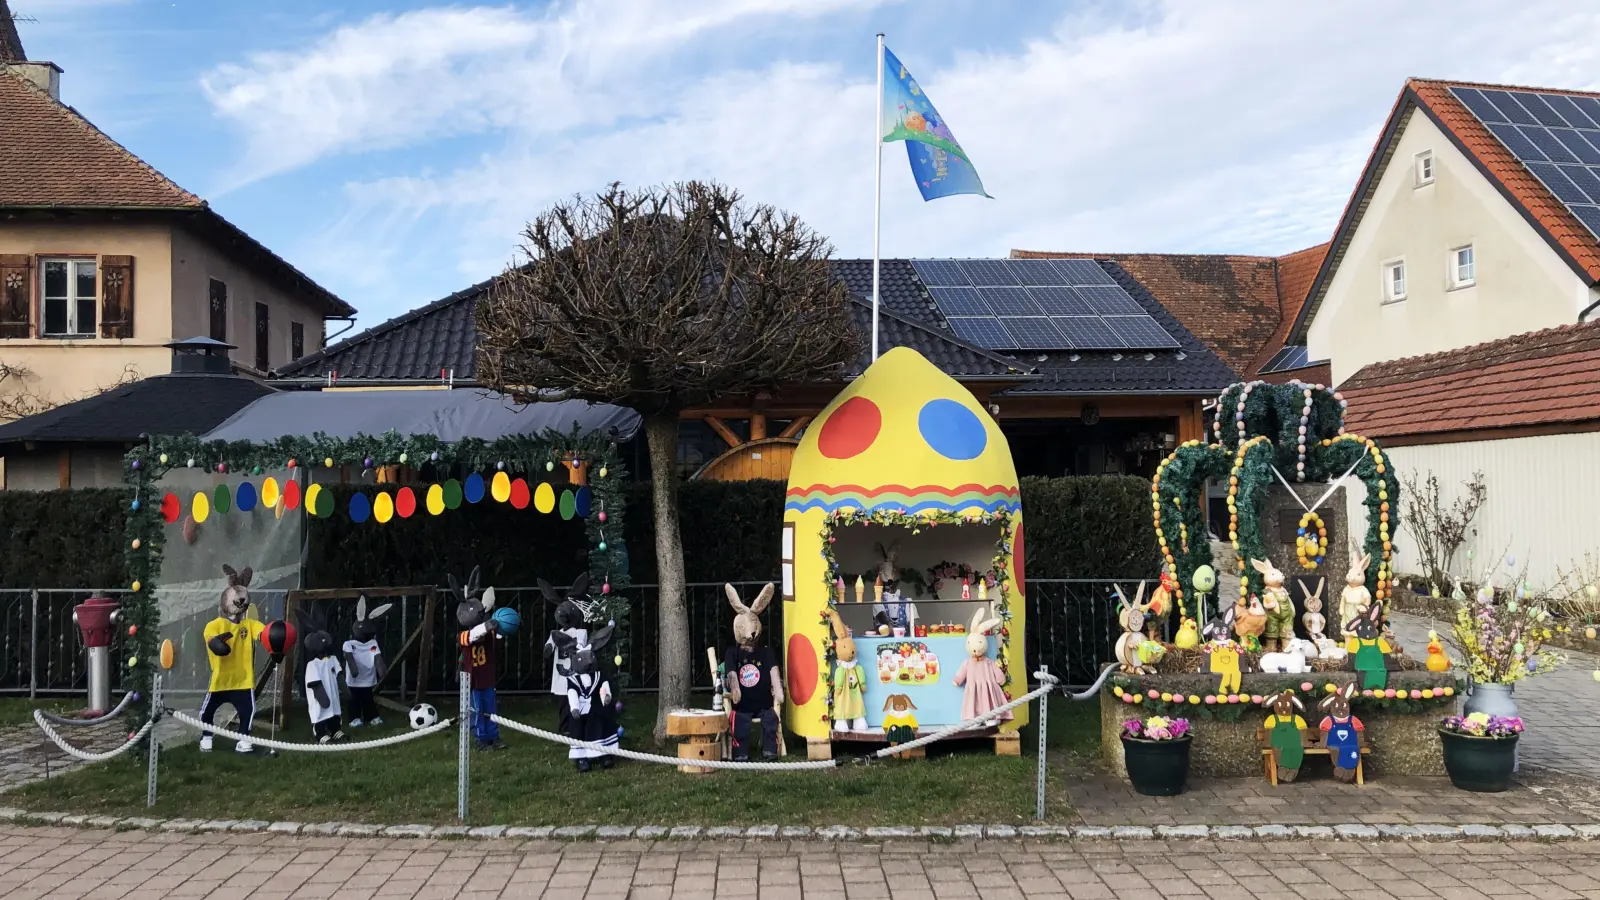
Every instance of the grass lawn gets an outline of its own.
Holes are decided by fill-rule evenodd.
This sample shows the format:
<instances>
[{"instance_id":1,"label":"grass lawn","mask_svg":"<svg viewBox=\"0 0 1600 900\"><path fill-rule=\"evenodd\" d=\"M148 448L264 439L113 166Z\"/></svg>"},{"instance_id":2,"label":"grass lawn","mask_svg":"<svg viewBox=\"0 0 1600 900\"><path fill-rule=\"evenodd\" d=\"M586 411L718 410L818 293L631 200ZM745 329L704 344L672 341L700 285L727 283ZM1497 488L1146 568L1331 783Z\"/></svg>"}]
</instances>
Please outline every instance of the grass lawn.
<instances>
[{"instance_id":1,"label":"grass lawn","mask_svg":"<svg viewBox=\"0 0 1600 900\"><path fill-rule=\"evenodd\" d=\"M85 705L85 698L81 697L66 698L60 697L32 700L25 697L19 698L7 697L0 699L0 727L29 723L33 723L33 709L40 708L60 715L64 715L82 709Z\"/></svg>"},{"instance_id":2,"label":"grass lawn","mask_svg":"<svg viewBox=\"0 0 1600 900\"><path fill-rule=\"evenodd\" d=\"M828 825L999 823L1030 822L1034 809L1037 733L1031 726L1023 731L1024 758L995 757L989 743L931 747L927 760L891 761L815 772L683 774L671 766L619 760L615 769L579 775L566 757L566 747L506 731L509 750L472 754L471 824L544 825L577 824L783 824ZM32 809L130 816L447 824L455 822L457 737L454 730L391 748L335 754L297 753L239 756L220 738L215 752L202 755L193 744L161 754L159 801L152 811L145 806L145 766L125 759L92 766L7 794L6 803ZM1098 746L1098 703L1053 702L1049 733L1054 773L1075 770ZM622 717L626 747L646 750L655 712L653 698L629 697ZM545 698L502 698L502 715L553 730L555 704ZM407 727L398 711L380 730L356 730L355 739L366 740ZM288 740L310 740L310 730L302 711L293 709ZM1054 820L1069 813L1062 792L1051 790L1046 812Z\"/></svg>"}]
</instances>

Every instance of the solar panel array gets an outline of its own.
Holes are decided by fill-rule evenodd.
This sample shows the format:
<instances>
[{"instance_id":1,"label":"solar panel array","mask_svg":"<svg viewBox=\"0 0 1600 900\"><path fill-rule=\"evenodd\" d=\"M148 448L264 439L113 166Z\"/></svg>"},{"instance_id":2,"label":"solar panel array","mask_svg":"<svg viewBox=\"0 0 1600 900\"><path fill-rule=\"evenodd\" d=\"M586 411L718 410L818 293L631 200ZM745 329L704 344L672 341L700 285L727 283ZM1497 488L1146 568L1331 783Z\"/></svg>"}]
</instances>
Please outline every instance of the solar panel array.
<instances>
[{"instance_id":1,"label":"solar panel array","mask_svg":"<svg viewBox=\"0 0 1600 900\"><path fill-rule=\"evenodd\" d=\"M1147 311L1092 259L976 260L915 260L912 265L934 301L959 338L990 350L1172 350L1181 346Z\"/></svg>"},{"instance_id":2,"label":"solar panel array","mask_svg":"<svg viewBox=\"0 0 1600 900\"><path fill-rule=\"evenodd\" d=\"M1454 87L1450 92L1594 234L1600 238L1600 100L1590 96Z\"/></svg>"},{"instance_id":3,"label":"solar panel array","mask_svg":"<svg viewBox=\"0 0 1600 900\"><path fill-rule=\"evenodd\" d=\"M1307 347L1302 345L1290 345L1279 350L1262 369L1262 373L1266 374L1303 368L1310 365Z\"/></svg>"}]
</instances>

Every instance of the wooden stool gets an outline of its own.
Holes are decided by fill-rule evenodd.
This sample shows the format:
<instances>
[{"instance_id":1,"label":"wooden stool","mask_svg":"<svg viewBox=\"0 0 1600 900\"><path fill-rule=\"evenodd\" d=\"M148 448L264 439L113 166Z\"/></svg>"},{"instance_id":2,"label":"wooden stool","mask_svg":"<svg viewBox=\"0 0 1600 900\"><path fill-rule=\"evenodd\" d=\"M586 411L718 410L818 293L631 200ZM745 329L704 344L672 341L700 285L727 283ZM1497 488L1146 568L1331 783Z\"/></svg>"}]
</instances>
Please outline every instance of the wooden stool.
<instances>
[{"instance_id":1,"label":"wooden stool","mask_svg":"<svg viewBox=\"0 0 1600 900\"><path fill-rule=\"evenodd\" d=\"M684 739L678 746L678 758L685 760L724 760L723 738L728 728L728 713L710 710L675 710L668 713L667 735ZM679 764L679 771L691 774L711 774L715 769L689 764Z\"/></svg>"}]
</instances>

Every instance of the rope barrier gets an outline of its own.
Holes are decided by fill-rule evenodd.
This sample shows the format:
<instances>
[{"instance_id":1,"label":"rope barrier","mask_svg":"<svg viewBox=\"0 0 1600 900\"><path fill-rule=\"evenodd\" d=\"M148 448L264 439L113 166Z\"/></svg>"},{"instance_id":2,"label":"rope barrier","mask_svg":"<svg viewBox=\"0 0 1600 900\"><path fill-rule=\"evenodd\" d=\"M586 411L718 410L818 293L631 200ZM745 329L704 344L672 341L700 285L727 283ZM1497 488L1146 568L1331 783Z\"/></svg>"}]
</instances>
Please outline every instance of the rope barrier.
<instances>
[{"instance_id":1,"label":"rope barrier","mask_svg":"<svg viewBox=\"0 0 1600 900\"><path fill-rule=\"evenodd\" d=\"M184 724L234 740L241 740L273 749L308 752L345 752L371 749L403 743L439 732L451 726L452 720L444 719L424 729L399 734L378 740L350 743L311 744L283 742L239 733L214 725L208 725L185 713L175 710L168 710L169 714Z\"/></svg>"},{"instance_id":2,"label":"rope barrier","mask_svg":"<svg viewBox=\"0 0 1600 900\"><path fill-rule=\"evenodd\" d=\"M835 768L843 762L838 760L821 760L798 762L740 762L717 760L688 760L629 750L618 747L583 741L491 714L488 718L501 726L532 736L573 747L582 748L637 761L676 765L692 765L697 768L757 771L797 771Z\"/></svg>"},{"instance_id":3,"label":"rope barrier","mask_svg":"<svg viewBox=\"0 0 1600 900\"><path fill-rule=\"evenodd\" d=\"M99 762L112 759L130 750L151 731L155 723L154 717L147 721L142 728L123 744L112 750L101 753L93 753L79 749L65 742L45 719L41 710L35 709L34 719L46 736L65 753L84 762Z\"/></svg>"},{"instance_id":4,"label":"rope barrier","mask_svg":"<svg viewBox=\"0 0 1600 900\"><path fill-rule=\"evenodd\" d=\"M968 719L905 743L888 746L869 755L869 758L884 758L916 749L993 721L1000 714L1028 703L1055 690L1055 684L1045 684L1039 688L990 711L985 715Z\"/></svg>"},{"instance_id":5,"label":"rope barrier","mask_svg":"<svg viewBox=\"0 0 1600 900\"><path fill-rule=\"evenodd\" d=\"M135 697L135 693L130 691L124 695L123 699L111 710L98 717L86 719L71 718L57 715L43 710L39 710L45 718L56 724L71 726L90 726L103 723L121 714Z\"/></svg>"}]
</instances>

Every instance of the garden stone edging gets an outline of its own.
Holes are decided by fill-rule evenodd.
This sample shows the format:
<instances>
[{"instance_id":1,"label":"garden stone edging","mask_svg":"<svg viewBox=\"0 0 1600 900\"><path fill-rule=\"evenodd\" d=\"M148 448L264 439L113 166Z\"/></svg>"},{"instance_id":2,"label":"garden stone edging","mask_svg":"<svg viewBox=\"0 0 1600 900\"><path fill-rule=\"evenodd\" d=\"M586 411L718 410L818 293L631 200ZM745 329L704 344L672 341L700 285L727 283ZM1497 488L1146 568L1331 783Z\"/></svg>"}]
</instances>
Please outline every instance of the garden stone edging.
<instances>
[{"instance_id":1,"label":"garden stone edging","mask_svg":"<svg viewBox=\"0 0 1600 900\"><path fill-rule=\"evenodd\" d=\"M0 823L34 826L68 826L191 833L272 833L289 835L479 840L516 839L583 841L737 839L871 842L920 838L941 843L962 840L1106 840L1117 841L1184 840L1383 840L1420 842L1513 840L1580 841L1600 840L1600 823L1528 825L1367 825L1363 824L1234 826L1188 825L1132 826L1038 825L879 826L860 828L845 826L638 826L479 826L379 825L336 822L310 823L219 820L96 817L0 807Z\"/></svg>"}]
</instances>

